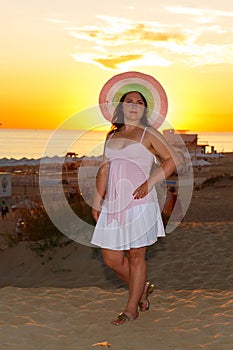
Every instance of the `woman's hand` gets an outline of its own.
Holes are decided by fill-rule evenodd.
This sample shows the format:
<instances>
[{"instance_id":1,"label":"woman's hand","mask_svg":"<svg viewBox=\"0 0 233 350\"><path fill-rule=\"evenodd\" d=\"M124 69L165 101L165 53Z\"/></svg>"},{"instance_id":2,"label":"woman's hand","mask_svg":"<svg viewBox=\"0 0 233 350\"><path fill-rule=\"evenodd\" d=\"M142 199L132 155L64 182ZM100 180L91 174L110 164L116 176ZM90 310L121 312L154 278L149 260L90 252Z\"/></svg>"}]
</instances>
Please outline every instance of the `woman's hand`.
<instances>
[{"instance_id":1,"label":"woman's hand","mask_svg":"<svg viewBox=\"0 0 233 350\"><path fill-rule=\"evenodd\" d=\"M97 222L98 219L100 214L100 209L92 208L92 215L95 221Z\"/></svg>"},{"instance_id":2,"label":"woman's hand","mask_svg":"<svg viewBox=\"0 0 233 350\"><path fill-rule=\"evenodd\" d=\"M151 185L149 181L146 181L136 189L133 193L134 200L135 199L141 199L143 198L152 190L153 186L154 185Z\"/></svg>"}]
</instances>

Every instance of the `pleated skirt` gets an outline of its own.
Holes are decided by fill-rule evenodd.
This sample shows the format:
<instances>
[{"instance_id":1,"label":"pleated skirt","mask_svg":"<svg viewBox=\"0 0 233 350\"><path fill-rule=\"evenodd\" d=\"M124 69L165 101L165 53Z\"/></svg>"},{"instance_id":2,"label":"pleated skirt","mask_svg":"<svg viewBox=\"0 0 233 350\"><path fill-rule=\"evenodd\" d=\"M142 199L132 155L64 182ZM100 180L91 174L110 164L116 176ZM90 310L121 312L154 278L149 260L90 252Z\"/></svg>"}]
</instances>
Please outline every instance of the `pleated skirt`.
<instances>
[{"instance_id":1,"label":"pleated skirt","mask_svg":"<svg viewBox=\"0 0 233 350\"><path fill-rule=\"evenodd\" d=\"M134 248L149 246L155 243L158 237L164 237L165 233L158 202L152 202L150 203L142 204L133 206L126 210L124 214L124 224L120 223L117 219L113 219L109 224L109 220L107 208L103 206L98 220L95 227L91 242L94 245L98 247L114 250L127 250Z\"/></svg>"}]
</instances>

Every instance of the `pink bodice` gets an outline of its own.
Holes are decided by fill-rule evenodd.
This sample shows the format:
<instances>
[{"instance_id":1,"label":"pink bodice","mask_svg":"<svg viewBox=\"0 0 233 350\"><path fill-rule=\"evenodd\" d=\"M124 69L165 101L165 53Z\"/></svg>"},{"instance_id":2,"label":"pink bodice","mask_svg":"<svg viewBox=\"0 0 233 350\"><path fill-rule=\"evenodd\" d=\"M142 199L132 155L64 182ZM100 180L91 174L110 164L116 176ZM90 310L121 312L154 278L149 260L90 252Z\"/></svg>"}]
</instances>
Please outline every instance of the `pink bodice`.
<instances>
[{"instance_id":1,"label":"pink bodice","mask_svg":"<svg viewBox=\"0 0 233 350\"><path fill-rule=\"evenodd\" d=\"M107 190L103 205L107 208L108 214L108 222L111 223L113 219L118 220L121 224L125 224L125 214L126 210L133 206L152 202L158 199L154 188L148 195L141 199L134 199L133 194L134 190L148 179L153 162L157 162L155 156L141 143L134 143L121 149L115 149L111 148L106 145L105 151L105 155L110 164Z\"/></svg>"}]
</instances>

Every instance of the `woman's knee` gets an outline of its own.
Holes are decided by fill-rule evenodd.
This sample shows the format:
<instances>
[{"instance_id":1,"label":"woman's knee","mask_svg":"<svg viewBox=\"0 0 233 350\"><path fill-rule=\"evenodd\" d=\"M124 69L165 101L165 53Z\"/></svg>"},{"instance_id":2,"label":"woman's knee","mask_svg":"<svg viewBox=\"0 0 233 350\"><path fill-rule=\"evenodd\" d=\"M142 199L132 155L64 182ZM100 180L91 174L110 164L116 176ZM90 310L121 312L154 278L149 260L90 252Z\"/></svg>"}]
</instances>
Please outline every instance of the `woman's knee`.
<instances>
[{"instance_id":1,"label":"woman's knee","mask_svg":"<svg viewBox=\"0 0 233 350\"><path fill-rule=\"evenodd\" d=\"M102 254L104 262L108 267L112 269L116 269L123 264L123 260L124 258L123 254L119 254L118 252L107 251L103 250L105 251L102 251Z\"/></svg>"},{"instance_id":2,"label":"woman's knee","mask_svg":"<svg viewBox=\"0 0 233 350\"><path fill-rule=\"evenodd\" d=\"M138 265L145 262L145 250L141 248L139 249L134 249L130 250L129 255L129 261L131 265Z\"/></svg>"}]
</instances>

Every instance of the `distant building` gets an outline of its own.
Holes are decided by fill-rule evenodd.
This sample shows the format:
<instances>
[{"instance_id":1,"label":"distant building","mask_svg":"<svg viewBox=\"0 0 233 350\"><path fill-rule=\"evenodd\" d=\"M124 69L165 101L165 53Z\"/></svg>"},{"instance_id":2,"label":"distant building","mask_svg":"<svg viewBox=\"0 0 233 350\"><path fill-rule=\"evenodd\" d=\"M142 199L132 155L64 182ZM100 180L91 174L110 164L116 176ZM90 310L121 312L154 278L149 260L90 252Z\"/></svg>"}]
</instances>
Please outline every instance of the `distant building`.
<instances>
[{"instance_id":1,"label":"distant building","mask_svg":"<svg viewBox=\"0 0 233 350\"><path fill-rule=\"evenodd\" d=\"M206 152L206 148L209 144L198 144L198 134L188 134L187 131L189 130L180 130L168 129L163 131L163 134L168 143L174 146L175 147L183 147L184 143L186 147L190 154L200 153L205 154Z\"/></svg>"},{"instance_id":2,"label":"distant building","mask_svg":"<svg viewBox=\"0 0 233 350\"><path fill-rule=\"evenodd\" d=\"M225 156L216 152L213 145L211 148L211 153L206 153L206 147L209 147L208 143L204 144L198 144L198 134L188 134L187 131L189 130L180 130L168 129L163 131L163 134L168 143L172 145L176 150L179 157L182 161L182 156L187 156L187 150L192 160L192 165L196 166L209 165L214 163L220 164L221 159Z\"/></svg>"}]
</instances>

